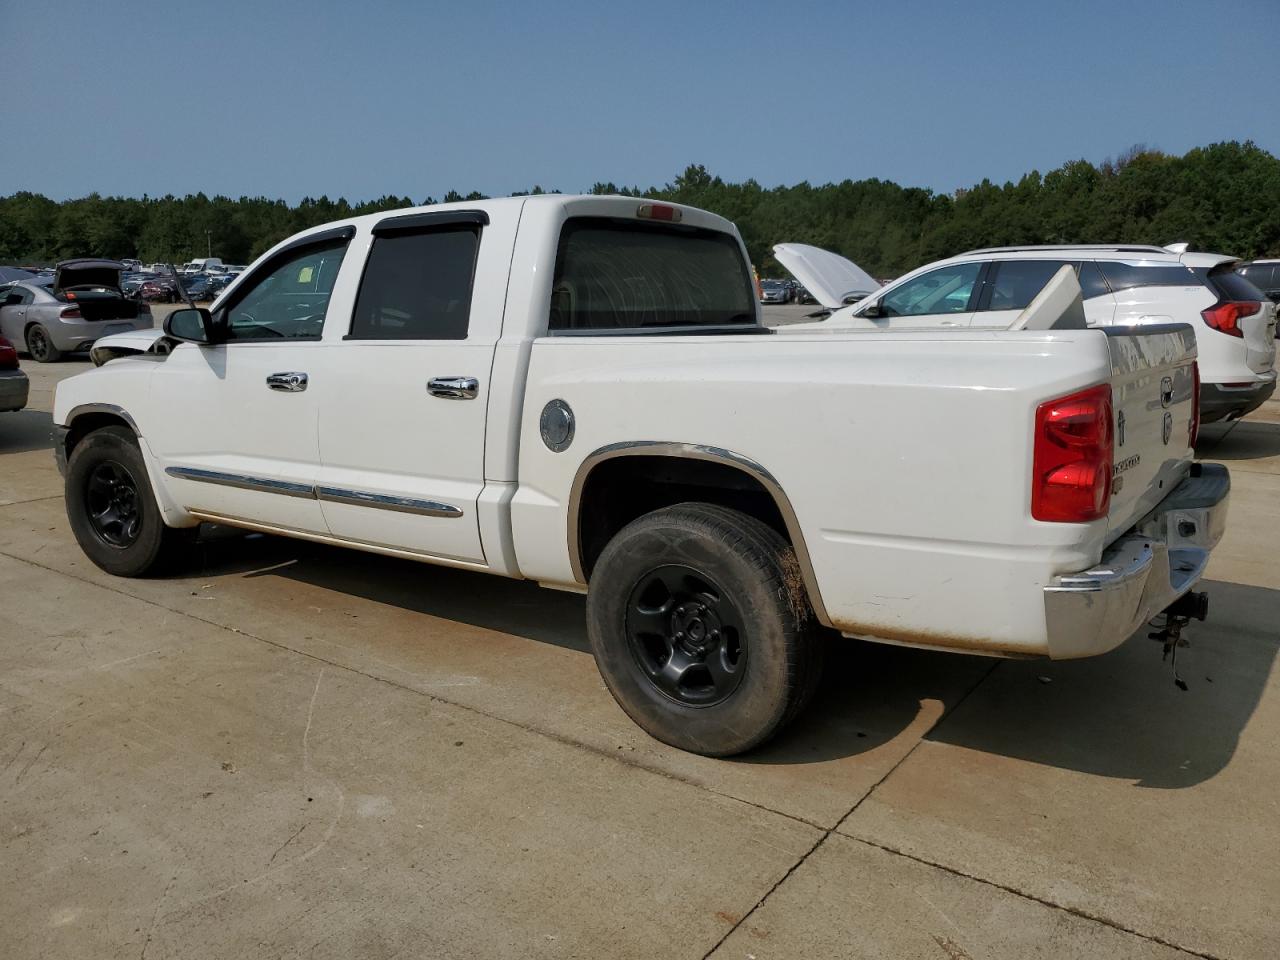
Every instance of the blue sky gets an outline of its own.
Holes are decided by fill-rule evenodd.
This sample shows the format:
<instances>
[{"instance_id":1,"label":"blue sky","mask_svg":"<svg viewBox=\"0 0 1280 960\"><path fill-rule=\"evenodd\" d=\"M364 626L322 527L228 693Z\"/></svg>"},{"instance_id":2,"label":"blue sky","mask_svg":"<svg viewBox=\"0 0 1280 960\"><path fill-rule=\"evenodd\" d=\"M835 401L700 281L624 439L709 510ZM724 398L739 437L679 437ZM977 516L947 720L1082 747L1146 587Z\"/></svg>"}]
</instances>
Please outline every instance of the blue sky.
<instances>
[{"instance_id":1,"label":"blue sky","mask_svg":"<svg viewBox=\"0 0 1280 960\"><path fill-rule=\"evenodd\" d=\"M779 2L467 2L232 0L0 2L6 40L0 64L5 142L0 154L0 195L27 188L59 199L88 193L265 195L295 201L305 195L369 199L385 194L438 197L451 188L500 195L537 184L571 193L601 181L647 186L666 182L695 161L727 179L775 184L877 177L948 192L987 177L998 182L1083 157L1096 162L1140 142L1174 153L1223 139L1250 139L1280 154L1276 40L1280 37L1280 0L1171 0Z\"/></svg>"}]
</instances>

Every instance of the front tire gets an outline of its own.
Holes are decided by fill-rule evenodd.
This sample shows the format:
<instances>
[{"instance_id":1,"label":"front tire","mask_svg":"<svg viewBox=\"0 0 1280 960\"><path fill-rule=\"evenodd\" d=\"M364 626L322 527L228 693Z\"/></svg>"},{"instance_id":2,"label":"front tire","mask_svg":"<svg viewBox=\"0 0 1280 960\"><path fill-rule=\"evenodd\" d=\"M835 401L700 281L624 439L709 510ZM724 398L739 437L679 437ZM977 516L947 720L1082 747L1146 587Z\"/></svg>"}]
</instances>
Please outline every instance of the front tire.
<instances>
[{"instance_id":1,"label":"front tire","mask_svg":"<svg viewBox=\"0 0 1280 960\"><path fill-rule=\"evenodd\" d=\"M182 546L189 542L191 531L166 527L133 432L122 426L110 426L92 432L75 446L68 464L65 485L66 508L72 531L85 554L100 568L116 576L133 577L159 572L176 560Z\"/></svg>"},{"instance_id":2,"label":"front tire","mask_svg":"<svg viewBox=\"0 0 1280 960\"><path fill-rule=\"evenodd\" d=\"M62 351L55 346L46 328L40 324L33 324L26 332L26 342L27 352L34 361L41 363L57 362L62 356Z\"/></svg>"},{"instance_id":3,"label":"front tire","mask_svg":"<svg viewBox=\"0 0 1280 960\"><path fill-rule=\"evenodd\" d=\"M821 670L822 649L798 573L793 550L777 532L753 517L718 505L693 503L664 508L631 522L608 543L593 570L587 605L588 636L601 675L620 706L641 728L660 741L693 753L719 757L742 753L766 741L798 715L816 687Z\"/></svg>"}]
</instances>

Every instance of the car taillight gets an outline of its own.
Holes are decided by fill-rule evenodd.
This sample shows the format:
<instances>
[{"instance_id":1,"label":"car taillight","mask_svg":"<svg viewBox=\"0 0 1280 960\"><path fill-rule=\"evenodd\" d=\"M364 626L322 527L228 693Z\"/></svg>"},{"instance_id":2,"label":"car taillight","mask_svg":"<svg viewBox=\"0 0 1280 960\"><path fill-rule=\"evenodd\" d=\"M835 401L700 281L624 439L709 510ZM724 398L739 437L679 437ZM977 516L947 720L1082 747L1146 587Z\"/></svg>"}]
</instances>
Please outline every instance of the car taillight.
<instances>
[{"instance_id":1,"label":"car taillight","mask_svg":"<svg viewBox=\"0 0 1280 960\"><path fill-rule=\"evenodd\" d=\"M1224 301L1216 304L1202 311L1202 317L1207 325L1211 328L1235 337L1243 337L1243 331L1239 325L1240 319L1255 314L1263 308L1259 301Z\"/></svg>"},{"instance_id":2,"label":"car taillight","mask_svg":"<svg viewBox=\"0 0 1280 960\"><path fill-rule=\"evenodd\" d=\"M17 352L13 344L4 337L0 337L0 369L17 369L19 365Z\"/></svg>"},{"instance_id":3,"label":"car taillight","mask_svg":"<svg viewBox=\"0 0 1280 960\"><path fill-rule=\"evenodd\" d=\"M672 222L679 223L682 218L682 211L675 207L663 204L651 203L643 203L638 206L636 216L643 219L649 219L657 221Z\"/></svg>"},{"instance_id":4,"label":"car taillight","mask_svg":"<svg viewBox=\"0 0 1280 960\"><path fill-rule=\"evenodd\" d=\"M62 319L78 319L82 318L81 310L77 307L65 307L61 309L59 314Z\"/></svg>"},{"instance_id":5,"label":"car taillight","mask_svg":"<svg viewBox=\"0 0 1280 960\"><path fill-rule=\"evenodd\" d=\"M1054 522L1087 522L1106 516L1109 509L1113 460L1112 438L1113 424L1112 388L1106 383L1040 404L1036 411L1033 455L1031 509L1033 519Z\"/></svg>"},{"instance_id":6,"label":"car taillight","mask_svg":"<svg viewBox=\"0 0 1280 960\"><path fill-rule=\"evenodd\" d=\"M1194 447L1197 440L1200 423L1200 399L1201 383L1198 365L1198 361L1193 361L1192 369L1193 373L1193 385L1192 412L1189 431L1189 446Z\"/></svg>"}]
</instances>

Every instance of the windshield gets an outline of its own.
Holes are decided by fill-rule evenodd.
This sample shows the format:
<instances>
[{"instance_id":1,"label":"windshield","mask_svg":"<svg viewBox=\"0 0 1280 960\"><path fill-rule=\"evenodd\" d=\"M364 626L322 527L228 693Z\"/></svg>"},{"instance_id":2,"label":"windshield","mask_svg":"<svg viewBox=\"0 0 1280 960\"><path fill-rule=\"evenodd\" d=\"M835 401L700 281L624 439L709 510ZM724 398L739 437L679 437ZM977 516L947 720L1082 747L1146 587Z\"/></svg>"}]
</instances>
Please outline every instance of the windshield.
<instances>
[{"instance_id":1,"label":"windshield","mask_svg":"<svg viewBox=\"0 0 1280 960\"><path fill-rule=\"evenodd\" d=\"M734 235L706 229L601 218L570 218L561 235L553 284L550 330L612 330L663 327L754 326L756 321L754 286L740 245Z\"/></svg>"}]
</instances>

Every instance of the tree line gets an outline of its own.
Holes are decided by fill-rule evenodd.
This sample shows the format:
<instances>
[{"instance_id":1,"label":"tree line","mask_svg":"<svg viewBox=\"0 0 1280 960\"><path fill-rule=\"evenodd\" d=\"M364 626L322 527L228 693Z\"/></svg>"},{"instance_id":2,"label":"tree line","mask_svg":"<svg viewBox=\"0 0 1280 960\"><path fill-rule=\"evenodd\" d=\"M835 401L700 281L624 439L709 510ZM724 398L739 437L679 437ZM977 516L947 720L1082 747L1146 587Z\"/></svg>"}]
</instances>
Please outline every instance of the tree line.
<instances>
[{"instance_id":1,"label":"tree line","mask_svg":"<svg viewBox=\"0 0 1280 960\"><path fill-rule=\"evenodd\" d=\"M1033 170L1017 181L996 185L988 180L950 195L876 179L766 188L753 180L730 184L700 165L691 165L670 183L647 188L596 182L588 193L627 195L689 204L715 212L737 223L754 264L766 275L781 273L769 252L773 244L786 241L808 243L844 254L876 276L893 276L926 262L981 246L1095 242L1154 243L1189 242L1193 248L1249 257L1280 255L1280 159L1250 142L1233 141L1197 148L1179 156L1139 146L1099 164L1077 159L1045 174ZM413 198L388 195L368 203L307 197L296 205L261 197L105 197L95 194L58 203L36 193L20 192L0 198L0 264L47 264L74 256L133 257L146 261L182 262L209 252L229 263L247 263L294 232L332 220L415 205ZM449 192L439 202L485 199L485 194ZM548 192L539 185L526 193Z\"/></svg>"}]
</instances>

